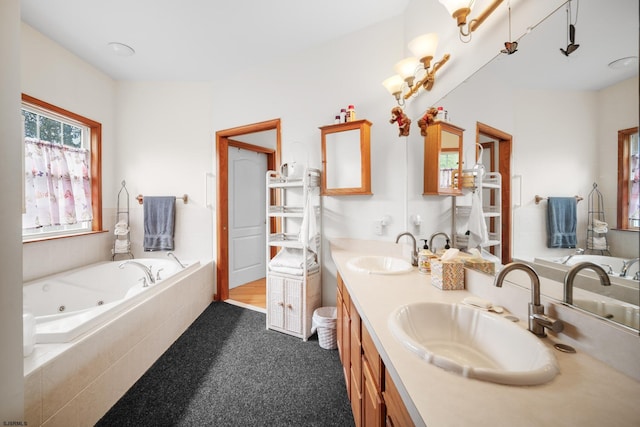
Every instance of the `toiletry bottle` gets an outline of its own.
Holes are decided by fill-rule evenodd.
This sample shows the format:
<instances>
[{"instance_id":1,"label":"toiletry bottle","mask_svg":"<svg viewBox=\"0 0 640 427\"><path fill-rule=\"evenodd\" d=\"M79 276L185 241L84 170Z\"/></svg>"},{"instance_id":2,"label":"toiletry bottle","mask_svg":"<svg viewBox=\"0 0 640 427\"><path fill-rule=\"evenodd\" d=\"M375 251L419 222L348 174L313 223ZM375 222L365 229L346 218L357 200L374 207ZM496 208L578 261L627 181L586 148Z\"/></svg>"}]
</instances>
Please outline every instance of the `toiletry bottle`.
<instances>
[{"instance_id":1,"label":"toiletry bottle","mask_svg":"<svg viewBox=\"0 0 640 427\"><path fill-rule=\"evenodd\" d=\"M418 271L421 273L430 273L431 269L431 260L438 257L430 251L427 243L427 239L421 239L424 243L423 247L419 253L418 262Z\"/></svg>"},{"instance_id":2,"label":"toiletry bottle","mask_svg":"<svg viewBox=\"0 0 640 427\"><path fill-rule=\"evenodd\" d=\"M446 121L445 116L444 110L442 106L438 106L440 107L437 107L437 112L436 119L440 121Z\"/></svg>"},{"instance_id":3,"label":"toiletry bottle","mask_svg":"<svg viewBox=\"0 0 640 427\"><path fill-rule=\"evenodd\" d=\"M340 121L341 123L345 123L346 121L346 109L342 108L340 112Z\"/></svg>"},{"instance_id":4,"label":"toiletry bottle","mask_svg":"<svg viewBox=\"0 0 640 427\"><path fill-rule=\"evenodd\" d=\"M348 122L352 122L356 120L356 115L354 105L349 105L347 111L347 120Z\"/></svg>"},{"instance_id":5,"label":"toiletry bottle","mask_svg":"<svg viewBox=\"0 0 640 427\"><path fill-rule=\"evenodd\" d=\"M341 120L340 115L336 115L334 120L334 124L337 124L341 122Z\"/></svg>"}]
</instances>

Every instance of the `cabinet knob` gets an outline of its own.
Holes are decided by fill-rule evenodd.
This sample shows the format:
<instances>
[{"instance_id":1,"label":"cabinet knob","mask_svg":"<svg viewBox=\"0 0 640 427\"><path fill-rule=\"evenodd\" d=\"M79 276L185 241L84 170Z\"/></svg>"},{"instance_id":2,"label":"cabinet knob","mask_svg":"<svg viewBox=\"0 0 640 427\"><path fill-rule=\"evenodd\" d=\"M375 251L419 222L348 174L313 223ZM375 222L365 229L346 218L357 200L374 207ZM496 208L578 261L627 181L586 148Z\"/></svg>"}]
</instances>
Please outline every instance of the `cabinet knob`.
<instances>
[{"instance_id":1,"label":"cabinet knob","mask_svg":"<svg viewBox=\"0 0 640 427\"><path fill-rule=\"evenodd\" d=\"M293 307L292 304L287 304L286 307L290 309L294 308Z\"/></svg>"},{"instance_id":2,"label":"cabinet knob","mask_svg":"<svg viewBox=\"0 0 640 427\"><path fill-rule=\"evenodd\" d=\"M277 305L282 306L284 306L284 303L282 302L278 302Z\"/></svg>"}]
</instances>

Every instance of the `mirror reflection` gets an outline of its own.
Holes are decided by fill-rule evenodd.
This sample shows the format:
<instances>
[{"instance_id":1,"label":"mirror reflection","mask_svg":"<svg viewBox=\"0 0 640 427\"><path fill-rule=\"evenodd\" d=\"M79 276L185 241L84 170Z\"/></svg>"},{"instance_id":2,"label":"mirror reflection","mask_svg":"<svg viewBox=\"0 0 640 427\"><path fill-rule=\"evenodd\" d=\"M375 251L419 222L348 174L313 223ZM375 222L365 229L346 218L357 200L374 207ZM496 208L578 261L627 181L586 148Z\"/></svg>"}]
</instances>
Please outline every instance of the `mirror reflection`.
<instances>
[{"instance_id":1,"label":"mirror reflection","mask_svg":"<svg viewBox=\"0 0 640 427\"><path fill-rule=\"evenodd\" d=\"M464 137L465 169L476 162L475 142L484 143L475 133L479 122L514 136L511 158L482 161L487 171L497 170L499 162L508 162L511 167L510 175L501 177L504 184L510 183L511 230L511 258L532 263L540 275L560 283L553 289L542 289L552 298L563 300L562 282L573 263L589 261L605 269L611 279L611 286L602 286L595 271L584 269L575 278L574 305L614 321L638 329L640 291L635 277L639 262L630 262L639 256L639 231L618 231L618 131L638 127L638 59L627 66L616 67L616 59L638 55L638 3L626 0L607 2L581 0L576 35L580 48L566 56L559 49L566 47L567 12L563 6L519 40L518 52L512 55L499 55L437 104L446 108L455 123L466 129ZM547 248L548 197L576 197L584 199L577 203L575 228L577 243L575 248ZM602 196L602 221L607 229L604 233L592 234L594 225L589 197L595 183ZM594 244L593 236L606 238ZM536 196L541 196L543 200L536 204Z\"/></svg>"}]
</instances>

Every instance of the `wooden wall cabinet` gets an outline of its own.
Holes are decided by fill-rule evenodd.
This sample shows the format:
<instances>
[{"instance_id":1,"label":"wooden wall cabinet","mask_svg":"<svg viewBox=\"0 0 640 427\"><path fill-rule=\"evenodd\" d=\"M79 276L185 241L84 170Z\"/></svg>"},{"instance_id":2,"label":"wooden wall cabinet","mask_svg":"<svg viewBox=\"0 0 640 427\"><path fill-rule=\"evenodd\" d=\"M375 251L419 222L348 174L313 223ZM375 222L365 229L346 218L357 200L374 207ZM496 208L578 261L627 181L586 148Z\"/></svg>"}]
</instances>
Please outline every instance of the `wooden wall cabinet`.
<instances>
[{"instance_id":1,"label":"wooden wall cabinet","mask_svg":"<svg viewBox=\"0 0 640 427\"><path fill-rule=\"evenodd\" d=\"M427 127L427 135L424 141L424 195L461 195L461 180L456 178L462 176L462 166L463 129L447 122L438 121Z\"/></svg>"},{"instance_id":2,"label":"wooden wall cabinet","mask_svg":"<svg viewBox=\"0 0 640 427\"><path fill-rule=\"evenodd\" d=\"M357 121L336 124L320 127L322 143L322 181L321 194L334 196L343 195L371 195L370 129L371 122L364 120L355 120Z\"/></svg>"}]
</instances>

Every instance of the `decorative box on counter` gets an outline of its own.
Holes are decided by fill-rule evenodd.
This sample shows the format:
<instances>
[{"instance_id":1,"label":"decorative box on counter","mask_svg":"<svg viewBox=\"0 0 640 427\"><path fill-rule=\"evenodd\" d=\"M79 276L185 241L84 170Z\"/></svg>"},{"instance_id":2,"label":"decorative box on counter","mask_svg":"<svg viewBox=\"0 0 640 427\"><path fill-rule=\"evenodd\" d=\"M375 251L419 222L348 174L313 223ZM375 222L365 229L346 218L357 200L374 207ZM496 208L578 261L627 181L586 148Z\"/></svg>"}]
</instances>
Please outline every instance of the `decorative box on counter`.
<instances>
[{"instance_id":1,"label":"decorative box on counter","mask_svg":"<svg viewBox=\"0 0 640 427\"><path fill-rule=\"evenodd\" d=\"M457 259L449 261L433 260L431 262L431 277L432 285L443 290L462 290L465 288L464 281L464 262Z\"/></svg>"},{"instance_id":2,"label":"decorative box on counter","mask_svg":"<svg viewBox=\"0 0 640 427\"><path fill-rule=\"evenodd\" d=\"M464 265L469 268L489 274L495 275L495 263L487 260L481 259L472 258L464 260Z\"/></svg>"}]
</instances>

